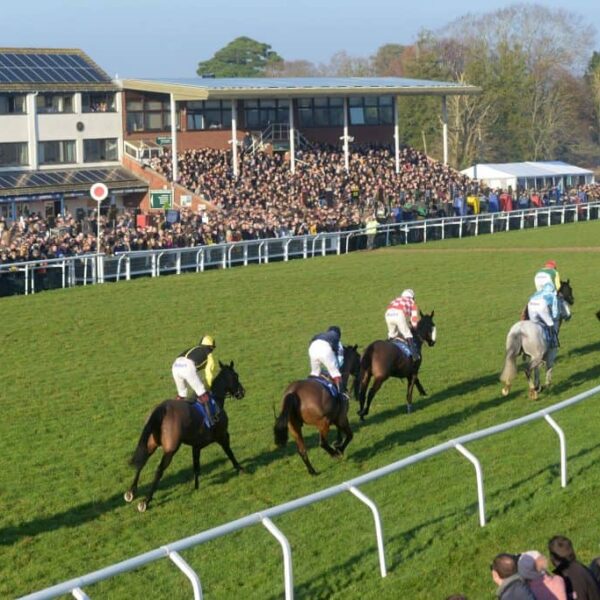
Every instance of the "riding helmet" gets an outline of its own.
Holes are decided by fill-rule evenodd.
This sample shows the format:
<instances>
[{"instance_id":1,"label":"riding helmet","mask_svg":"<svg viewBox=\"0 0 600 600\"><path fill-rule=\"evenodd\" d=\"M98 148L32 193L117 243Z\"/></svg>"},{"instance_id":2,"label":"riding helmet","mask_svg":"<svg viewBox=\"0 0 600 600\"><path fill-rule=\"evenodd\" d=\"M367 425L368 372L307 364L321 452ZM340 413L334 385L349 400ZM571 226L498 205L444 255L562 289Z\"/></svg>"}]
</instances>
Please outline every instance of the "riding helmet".
<instances>
[{"instance_id":1,"label":"riding helmet","mask_svg":"<svg viewBox=\"0 0 600 600\"><path fill-rule=\"evenodd\" d=\"M557 267L557 265L555 261L553 260L548 260L545 264L544 266L547 268L556 269Z\"/></svg>"},{"instance_id":2,"label":"riding helmet","mask_svg":"<svg viewBox=\"0 0 600 600\"><path fill-rule=\"evenodd\" d=\"M328 331L332 331L336 333L340 338L341 336L341 331L339 327L337 326L330 326L328 329Z\"/></svg>"},{"instance_id":3,"label":"riding helmet","mask_svg":"<svg viewBox=\"0 0 600 600\"><path fill-rule=\"evenodd\" d=\"M404 297L408 297L412 299L416 298L415 297L415 294L413 290L411 289L406 289L402 292L401 296Z\"/></svg>"},{"instance_id":4,"label":"riding helmet","mask_svg":"<svg viewBox=\"0 0 600 600\"><path fill-rule=\"evenodd\" d=\"M213 337L209 335L204 335L200 342L200 345L209 347L214 348L217 346Z\"/></svg>"}]
</instances>

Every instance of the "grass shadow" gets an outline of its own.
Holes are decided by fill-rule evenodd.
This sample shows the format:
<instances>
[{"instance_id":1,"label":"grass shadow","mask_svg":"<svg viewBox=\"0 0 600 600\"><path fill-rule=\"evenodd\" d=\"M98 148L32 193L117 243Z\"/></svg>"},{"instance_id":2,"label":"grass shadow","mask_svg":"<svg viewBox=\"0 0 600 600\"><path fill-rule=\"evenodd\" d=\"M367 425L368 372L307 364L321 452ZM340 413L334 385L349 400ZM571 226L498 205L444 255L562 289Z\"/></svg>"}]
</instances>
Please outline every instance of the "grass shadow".
<instances>
[{"instance_id":1,"label":"grass shadow","mask_svg":"<svg viewBox=\"0 0 600 600\"><path fill-rule=\"evenodd\" d=\"M101 501L94 501L86 502L54 514L7 526L0 529L0 546L9 546L24 538L33 537L48 532L66 528L75 528L95 520L105 514L126 506L123 495L130 482L129 478L123 490ZM193 473L190 456L190 465L181 467L178 471L167 472L160 482L152 506L159 506L169 499L174 488L185 484L193 493ZM203 484L208 485L207 476L225 463L231 468L210 477L210 483L222 483L236 477L237 473L230 464L228 459L224 456L201 466L200 485L200 492ZM142 499L149 489L155 469L148 465L144 471L147 482L139 487L136 498Z\"/></svg>"}]
</instances>

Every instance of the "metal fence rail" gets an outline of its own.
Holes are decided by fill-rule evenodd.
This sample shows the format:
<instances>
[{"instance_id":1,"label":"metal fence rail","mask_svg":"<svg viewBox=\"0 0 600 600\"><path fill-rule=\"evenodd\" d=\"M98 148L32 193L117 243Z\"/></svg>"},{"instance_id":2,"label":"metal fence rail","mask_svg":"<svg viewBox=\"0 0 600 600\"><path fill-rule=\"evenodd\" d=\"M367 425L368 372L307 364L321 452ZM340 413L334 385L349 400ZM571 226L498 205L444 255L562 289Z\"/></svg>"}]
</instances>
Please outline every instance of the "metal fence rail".
<instances>
[{"instance_id":1,"label":"metal fence rail","mask_svg":"<svg viewBox=\"0 0 600 600\"><path fill-rule=\"evenodd\" d=\"M199 577L178 553L214 539L260 523L275 537L282 547L284 563L284 586L286 600L294 598L291 548L286 537L272 522L273 518L347 492L352 494L368 506L373 513L381 578L387 574L382 523L377 505L361 491L359 487L448 450L457 450L474 464L476 476L480 527L486 526L485 495L481 465L477 457L463 445L541 419L546 420L558 434L560 444L561 486L567 486L567 458L564 432L550 415L560 410L578 403L599 393L600 385L569 399L517 419L453 439L350 480L304 497L264 510L151 551L23 597L22 600L45 600L69 593L77 598L88 598L82 588L122 573L128 572L157 560L168 557L183 571L191 582L195 600L202 599L202 590Z\"/></svg>"},{"instance_id":2,"label":"metal fence rail","mask_svg":"<svg viewBox=\"0 0 600 600\"><path fill-rule=\"evenodd\" d=\"M218 244L195 247L126 252L115 255L86 255L48 260L0 265L0 296L35 293L43 289L53 289L131 279L142 276L158 277L163 275L202 271L217 268L227 269L235 266L283 261L346 253L372 246L377 247L423 243L451 238L460 238L520 229L543 227L567 223L600 219L600 201L586 203L557 206L500 213L487 213L458 217L448 217L379 225L376 235L371 239L364 229L285 238L274 238Z\"/></svg>"}]
</instances>

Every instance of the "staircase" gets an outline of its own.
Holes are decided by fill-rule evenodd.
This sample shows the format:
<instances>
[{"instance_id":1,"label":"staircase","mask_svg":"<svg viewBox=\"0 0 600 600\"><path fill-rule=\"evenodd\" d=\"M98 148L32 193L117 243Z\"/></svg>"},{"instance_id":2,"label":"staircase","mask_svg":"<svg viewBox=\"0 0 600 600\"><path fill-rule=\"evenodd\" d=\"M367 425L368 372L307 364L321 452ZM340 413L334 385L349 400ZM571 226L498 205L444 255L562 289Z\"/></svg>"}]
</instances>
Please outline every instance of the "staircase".
<instances>
[{"instance_id":1,"label":"staircase","mask_svg":"<svg viewBox=\"0 0 600 600\"><path fill-rule=\"evenodd\" d=\"M268 144L270 144L274 152L284 152L289 151L290 147L289 133L290 131L289 124L276 123L270 125L264 130L257 134L252 133L253 143L250 149L251 154L261 150ZM295 146L296 149L302 149L309 148L311 144L297 129L294 130Z\"/></svg>"}]
</instances>

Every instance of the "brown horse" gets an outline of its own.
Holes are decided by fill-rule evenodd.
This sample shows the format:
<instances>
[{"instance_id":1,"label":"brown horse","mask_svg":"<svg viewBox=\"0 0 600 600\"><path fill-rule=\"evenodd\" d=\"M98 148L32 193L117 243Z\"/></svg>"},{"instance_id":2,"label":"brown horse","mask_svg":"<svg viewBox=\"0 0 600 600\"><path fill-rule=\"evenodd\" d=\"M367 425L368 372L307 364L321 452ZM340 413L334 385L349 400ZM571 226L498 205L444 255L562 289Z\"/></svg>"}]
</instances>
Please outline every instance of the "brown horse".
<instances>
[{"instance_id":1,"label":"brown horse","mask_svg":"<svg viewBox=\"0 0 600 600\"><path fill-rule=\"evenodd\" d=\"M194 406L195 402L179 400L167 400L158 405L152 412L147 420L130 463L136 467L136 473L132 485L124 495L125 502L131 502L136 495L140 473L149 458L159 446L163 446L163 454L147 497L138 503L138 511L145 512L163 474L182 443L192 447L195 490L199 488L200 462L200 450L214 441L221 446L238 472L243 470L231 450L228 429L228 418L224 408L224 402L227 394L239 399L244 397L245 391L234 368L233 360L228 366L220 362L220 371L213 381L211 392L220 410L216 422L211 428L207 429L199 412Z\"/></svg>"},{"instance_id":2,"label":"brown horse","mask_svg":"<svg viewBox=\"0 0 600 600\"><path fill-rule=\"evenodd\" d=\"M341 456L353 436L348 419L348 400L346 396L341 399L335 397L320 383L314 377L292 382L285 390L280 414L274 426L274 435L276 446L283 447L288 442L288 430L296 441L298 451L310 474L315 476L317 473L309 461L305 444L302 434L303 423L316 426L319 432L321 447L333 457ZM354 377L354 389L356 394L358 390L357 385L360 368L360 357L356 346L345 346L342 373L342 389L345 389L350 375ZM332 448L327 439L331 425L336 425L338 434L337 439ZM342 432L346 437L341 440Z\"/></svg>"},{"instance_id":3,"label":"brown horse","mask_svg":"<svg viewBox=\"0 0 600 600\"><path fill-rule=\"evenodd\" d=\"M421 363L421 356L416 361L412 356L408 356L391 341L378 340L370 344L365 350L361 359L359 400L360 406L358 413L362 422L369 411L372 400L381 386L389 377L404 378L408 379L407 396L407 412L412 412L412 395L415 384L421 395L427 395L419 380L418 374ZM436 340L436 328L433 321L434 311L429 315L420 313L421 318L413 332L414 338L420 354L423 343L433 346ZM373 377L373 384L369 390L370 377Z\"/></svg>"}]
</instances>

